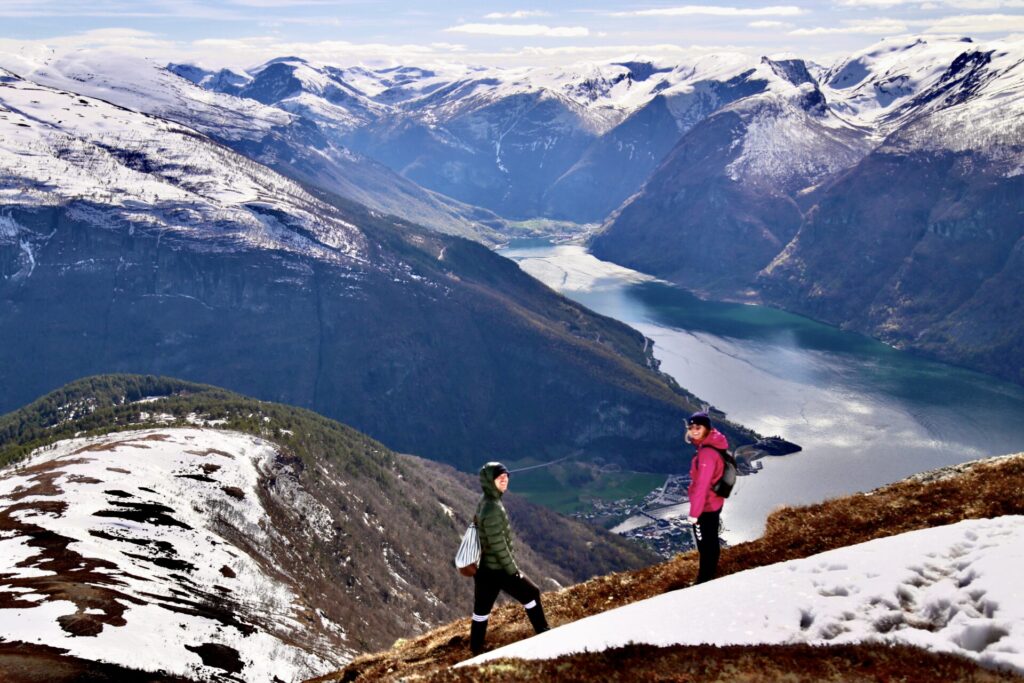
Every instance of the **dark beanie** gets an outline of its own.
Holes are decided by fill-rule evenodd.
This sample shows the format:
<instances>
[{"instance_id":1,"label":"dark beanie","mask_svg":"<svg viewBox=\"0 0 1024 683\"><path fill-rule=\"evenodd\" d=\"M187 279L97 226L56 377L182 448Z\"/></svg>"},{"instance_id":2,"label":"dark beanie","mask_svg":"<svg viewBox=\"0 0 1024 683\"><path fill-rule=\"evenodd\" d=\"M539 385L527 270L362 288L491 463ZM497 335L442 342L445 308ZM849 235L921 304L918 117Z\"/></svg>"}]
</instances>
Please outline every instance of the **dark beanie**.
<instances>
[{"instance_id":1,"label":"dark beanie","mask_svg":"<svg viewBox=\"0 0 1024 683\"><path fill-rule=\"evenodd\" d=\"M503 474L508 474L509 470L500 462L496 462L491 465L493 476L495 479Z\"/></svg>"},{"instance_id":2,"label":"dark beanie","mask_svg":"<svg viewBox=\"0 0 1024 683\"><path fill-rule=\"evenodd\" d=\"M706 412L700 411L702 412L697 412L689 416L687 420L687 425L701 425L711 430L711 422L709 416Z\"/></svg>"}]
</instances>

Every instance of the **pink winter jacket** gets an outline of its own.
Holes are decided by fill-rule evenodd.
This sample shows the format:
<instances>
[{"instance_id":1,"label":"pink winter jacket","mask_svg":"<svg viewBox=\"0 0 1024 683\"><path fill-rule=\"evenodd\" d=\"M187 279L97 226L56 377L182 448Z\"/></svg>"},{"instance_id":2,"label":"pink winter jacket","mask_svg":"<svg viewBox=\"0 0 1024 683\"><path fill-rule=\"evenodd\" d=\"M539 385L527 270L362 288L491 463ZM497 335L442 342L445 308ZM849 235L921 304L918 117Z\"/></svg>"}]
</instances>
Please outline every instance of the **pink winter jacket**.
<instances>
[{"instance_id":1,"label":"pink winter jacket","mask_svg":"<svg viewBox=\"0 0 1024 683\"><path fill-rule=\"evenodd\" d=\"M724 471L724 465L721 457L717 451L705 446L712 446L723 449L728 449L728 443L726 437L714 428L703 442L695 443L698 450L691 462L690 475L691 482L688 488L690 504L689 516L698 517L704 512L712 512L722 509L725 500L713 492L711 486L720 479Z\"/></svg>"}]
</instances>

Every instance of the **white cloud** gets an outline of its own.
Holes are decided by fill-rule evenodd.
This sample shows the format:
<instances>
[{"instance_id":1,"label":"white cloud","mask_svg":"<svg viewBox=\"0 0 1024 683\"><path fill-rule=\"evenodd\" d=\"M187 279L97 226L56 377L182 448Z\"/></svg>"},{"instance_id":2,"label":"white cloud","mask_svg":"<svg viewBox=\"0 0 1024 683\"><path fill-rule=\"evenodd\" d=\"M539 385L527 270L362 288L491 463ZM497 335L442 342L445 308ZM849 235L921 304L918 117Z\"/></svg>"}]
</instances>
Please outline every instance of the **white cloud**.
<instances>
[{"instance_id":1,"label":"white cloud","mask_svg":"<svg viewBox=\"0 0 1024 683\"><path fill-rule=\"evenodd\" d=\"M842 7L889 8L902 5L913 5L922 10L934 10L949 7L960 9L978 10L991 9L1005 9L1024 8L1024 0L938 0L934 1L910 0L841 0Z\"/></svg>"},{"instance_id":2,"label":"white cloud","mask_svg":"<svg viewBox=\"0 0 1024 683\"><path fill-rule=\"evenodd\" d=\"M90 49L110 49L138 53L175 49L179 44L149 32L125 28L109 28L88 31L72 35L55 37L42 41L29 41L13 39L0 39L0 49L9 52L19 52L44 51L49 48L59 50Z\"/></svg>"},{"instance_id":3,"label":"white cloud","mask_svg":"<svg viewBox=\"0 0 1024 683\"><path fill-rule=\"evenodd\" d=\"M337 6L339 3L335 0L227 0L227 4L246 7L267 8L281 8L286 9L295 7L312 6Z\"/></svg>"},{"instance_id":4,"label":"white cloud","mask_svg":"<svg viewBox=\"0 0 1024 683\"><path fill-rule=\"evenodd\" d=\"M796 6L773 6L758 8L725 7L713 5L685 5L681 6L619 12L615 12L610 15L623 17L630 16L636 17L655 16L692 16L697 15L720 16L794 16L802 14L804 10Z\"/></svg>"},{"instance_id":5,"label":"white cloud","mask_svg":"<svg viewBox=\"0 0 1024 683\"><path fill-rule=\"evenodd\" d=\"M429 44L363 43L344 41L305 42L284 40L272 35L181 41L167 40L155 34L129 29L110 29L30 41L0 38L0 50L37 61L58 53L80 49L103 49L151 59L157 63L188 62L207 68L247 69L283 55L294 55L325 63L385 67L410 64L429 68L469 64L512 67L527 65L550 66L589 60L659 59L676 60L691 55L719 52L744 52L755 56L760 54L757 48L729 45L683 46L679 44L661 43L581 45L526 46L508 50L493 48L481 49L453 42L433 42Z\"/></svg>"},{"instance_id":6,"label":"white cloud","mask_svg":"<svg viewBox=\"0 0 1024 683\"><path fill-rule=\"evenodd\" d=\"M754 28L780 28L793 26L792 24L785 22L774 20L759 20L759 21L748 22L748 26Z\"/></svg>"},{"instance_id":7,"label":"white cloud","mask_svg":"<svg viewBox=\"0 0 1024 683\"><path fill-rule=\"evenodd\" d=\"M1024 15L988 14L986 15L972 15L952 16L928 22L926 31L933 33L984 34L989 33L1002 34L1019 31L1024 31Z\"/></svg>"},{"instance_id":8,"label":"white cloud","mask_svg":"<svg viewBox=\"0 0 1024 683\"><path fill-rule=\"evenodd\" d=\"M584 27L554 27L537 24L489 24L476 23L454 26L446 29L444 31L481 35L534 37L580 37L589 35L589 30Z\"/></svg>"},{"instance_id":9,"label":"white cloud","mask_svg":"<svg viewBox=\"0 0 1024 683\"><path fill-rule=\"evenodd\" d=\"M510 19L520 19L532 17L537 17L550 16L549 12L537 10L519 10L517 11L504 13L500 12L493 12L484 16L485 19L493 20Z\"/></svg>"},{"instance_id":10,"label":"white cloud","mask_svg":"<svg viewBox=\"0 0 1024 683\"><path fill-rule=\"evenodd\" d=\"M919 0L842 0L841 5L847 7L887 8L907 4L914 4Z\"/></svg>"},{"instance_id":11,"label":"white cloud","mask_svg":"<svg viewBox=\"0 0 1024 683\"><path fill-rule=\"evenodd\" d=\"M175 58L181 60L185 58L205 66L232 66L238 68L247 68L282 55L296 55L315 61L339 64L376 64L392 66L402 62L417 63L443 61L446 56L464 52L464 46L450 43L414 44L363 43L342 41L294 42L268 36L261 36L235 39L210 39L194 41L180 49Z\"/></svg>"},{"instance_id":12,"label":"white cloud","mask_svg":"<svg viewBox=\"0 0 1024 683\"><path fill-rule=\"evenodd\" d=\"M675 44L647 44L641 45L562 46L552 47L529 46L512 53L506 53L505 56L520 58L527 56L558 57L557 63L564 64L566 59L590 60L615 60L622 61L663 57L673 59L683 57L713 53L749 52L752 56L761 54L754 48L726 45L693 45L686 47Z\"/></svg>"},{"instance_id":13,"label":"white cloud","mask_svg":"<svg viewBox=\"0 0 1024 683\"><path fill-rule=\"evenodd\" d=\"M844 22L844 26L805 28L796 29L788 33L793 36L812 36L850 34L887 35L904 33L908 31L906 22L889 19L872 19L874 20Z\"/></svg>"},{"instance_id":14,"label":"white cloud","mask_svg":"<svg viewBox=\"0 0 1024 683\"><path fill-rule=\"evenodd\" d=\"M467 49L465 45L441 42L435 42L430 44L429 48L444 52L465 52Z\"/></svg>"},{"instance_id":15,"label":"white cloud","mask_svg":"<svg viewBox=\"0 0 1024 683\"><path fill-rule=\"evenodd\" d=\"M11 18L39 18L58 17L62 19L73 17L89 17L125 19L129 18L150 20L175 17L193 19L205 19L221 21L244 21L252 18L243 7L231 8L224 6L191 2L133 3L126 3L119 0L96 0L92 2L67 3L56 0L0 0L0 17Z\"/></svg>"},{"instance_id":16,"label":"white cloud","mask_svg":"<svg viewBox=\"0 0 1024 683\"><path fill-rule=\"evenodd\" d=\"M992 9L1017 9L1024 8L1024 0L945 0L947 5L961 9L977 10Z\"/></svg>"}]
</instances>

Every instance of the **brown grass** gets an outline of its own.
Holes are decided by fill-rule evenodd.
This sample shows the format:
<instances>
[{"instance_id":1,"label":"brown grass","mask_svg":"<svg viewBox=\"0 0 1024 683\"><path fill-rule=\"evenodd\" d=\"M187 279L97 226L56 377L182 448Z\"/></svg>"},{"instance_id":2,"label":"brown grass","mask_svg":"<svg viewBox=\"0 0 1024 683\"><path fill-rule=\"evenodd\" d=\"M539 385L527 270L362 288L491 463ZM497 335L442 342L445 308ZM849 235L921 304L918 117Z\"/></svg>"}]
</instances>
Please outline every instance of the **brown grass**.
<instances>
[{"instance_id":1,"label":"brown grass","mask_svg":"<svg viewBox=\"0 0 1024 683\"><path fill-rule=\"evenodd\" d=\"M962 465L891 485L867 494L858 494L806 507L782 508L769 516L763 538L722 550L720 576L803 557L891 535L973 519L1024 513L1024 454ZM658 678L658 658L671 657L673 661L709 664L724 656L735 663L736 670L698 675L699 680L806 680L926 680L907 676L914 671L929 672L927 680L1003 680L967 661L957 659L973 677L932 677L922 651L914 650L911 657L899 649L863 645L841 650L808 648L809 654L794 655L794 670L764 668L779 655L776 648L670 648L653 653L628 647L621 653L579 655L607 663L616 656L636 667L650 667L652 678L627 677L620 680L697 680L693 678ZM544 680L583 680L572 677L574 658L562 657L542 671L529 668L543 664L491 664L463 674L445 673L446 668L468 657L469 619L463 619L407 641L400 641L391 650L359 657L343 670L315 681L370 681L420 678L427 680L471 680L446 676L480 676L479 680L528 680L535 675ZM687 586L696 576L696 554L691 552L640 570L607 575L543 596L552 627ZM487 645L495 648L527 637L532 633L518 605L506 604L492 612ZM803 661L818 658L824 653L834 653L836 672L823 678L803 677ZM864 658L880 658L887 664L877 671L859 668ZM764 671L775 671L780 675L764 678ZM602 674L601 680L619 680L615 676Z\"/></svg>"},{"instance_id":2,"label":"brown grass","mask_svg":"<svg viewBox=\"0 0 1024 683\"><path fill-rule=\"evenodd\" d=\"M874 644L825 646L783 645L751 647L675 646L663 648L650 645L633 645L600 652L574 655L553 660L495 660L482 666L440 670L423 678L430 683L483 683L505 681L559 681L563 683L676 681L690 683L775 683L781 681L788 683L852 683L884 681L911 683L961 682L992 683L1019 680L1011 674L982 669L970 661L953 655L925 652L909 646L891 646Z\"/></svg>"}]
</instances>

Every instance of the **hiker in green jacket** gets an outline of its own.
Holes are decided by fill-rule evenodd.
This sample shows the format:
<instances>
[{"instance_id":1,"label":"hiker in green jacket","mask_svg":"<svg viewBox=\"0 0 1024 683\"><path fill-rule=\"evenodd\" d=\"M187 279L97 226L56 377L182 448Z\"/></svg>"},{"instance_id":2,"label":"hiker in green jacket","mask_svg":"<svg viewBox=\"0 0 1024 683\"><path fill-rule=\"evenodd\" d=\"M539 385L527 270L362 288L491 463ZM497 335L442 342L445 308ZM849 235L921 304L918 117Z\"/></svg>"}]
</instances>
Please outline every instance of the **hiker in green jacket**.
<instances>
[{"instance_id":1,"label":"hiker in green jacket","mask_svg":"<svg viewBox=\"0 0 1024 683\"><path fill-rule=\"evenodd\" d=\"M483 494L478 504L474 518L481 546L481 557L478 569L474 576L474 602L470 642L471 650L474 655L481 653L483 649L489 615L499 592L503 590L522 604L536 633L547 631L548 627L540 600L540 589L519 571L515 558L509 519L501 499L509 484L509 470L499 462L489 462L482 467L479 475Z\"/></svg>"}]
</instances>

